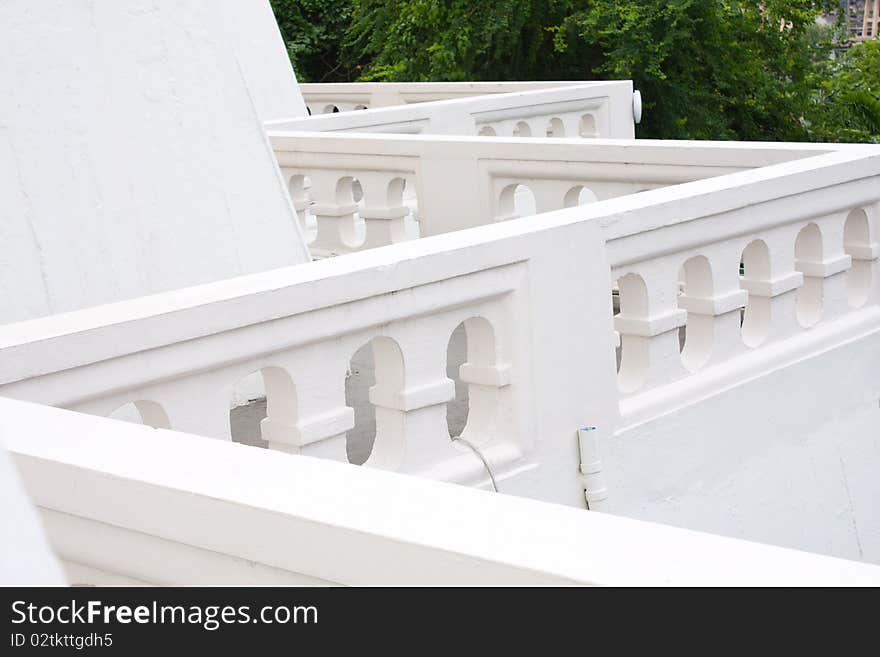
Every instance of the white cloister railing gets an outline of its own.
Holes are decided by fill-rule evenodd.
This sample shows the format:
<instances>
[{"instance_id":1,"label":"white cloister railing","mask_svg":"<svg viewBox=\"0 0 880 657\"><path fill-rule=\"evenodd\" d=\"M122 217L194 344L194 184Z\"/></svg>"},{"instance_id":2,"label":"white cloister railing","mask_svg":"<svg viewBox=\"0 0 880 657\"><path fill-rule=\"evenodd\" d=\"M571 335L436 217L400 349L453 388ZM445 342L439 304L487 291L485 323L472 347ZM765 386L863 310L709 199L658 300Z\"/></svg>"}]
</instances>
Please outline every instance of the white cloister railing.
<instances>
[{"instance_id":1,"label":"white cloister railing","mask_svg":"<svg viewBox=\"0 0 880 657\"><path fill-rule=\"evenodd\" d=\"M444 412L455 391L446 373L447 346L454 328L463 323L467 334L467 360L457 375L469 386L471 408L463 437L480 447L506 491L577 505L583 501L575 450L575 429L588 423L609 431L662 414L724 389L732 370L714 366L736 361L747 378L783 354L763 347L792 339L791 349L810 350L880 325L876 262L880 158L875 149L844 149L535 216L393 245L352 255L0 328L0 390L5 395L106 416L126 402L136 402L146 423L229 439L229 402L235 382L256 371L262 374L269 404L262 435L273 449L346 461L346 433L354 427L353 411L344 402L344 375L350 358L361 345L372 345L377 380L370 392L378 429L367 465L475 485L489 485L484 465L471 451L450 441ZM621 313L614 319L621 346L620 373L614 375L611 280L619 281ZM756 160L783 157L770 148L753 152ZM550 478L541 474L559 469L569 474ZM679 349L681 327L688 333Z\"/></svg>"},{"instance_id":2,"label":"white cloister railing","mask_svg":"<svg viewBox=\"0 0 880 657\"><path fill-rule=\"evenodd\" d=\"M574 84L550 88L543 88L371 109L360 111L313 115L309 117L269 121L266 126L269 130L422 134L445 134L497 136L546 136L549 130L557 137L579 137L630 138L634 137L633 90L631 81L612 81Z\"/></svg>"},{"instance_id":3,"label":"white cloister railing","mask_svg":"<svg viewBox=\"0 0 880 657\"><path fill-rule=\"evenodd\" d=\"M711 394L730 384L728 370L712 381L715 368L744 356L753 373L760 370L762 350L773 345L772 358L780 358L779 343L797 337L801 352L823 335L817 330L845 318L841 330L856 333L880 319L877 236L880 232L880 174L877 150L848 150L651 192L634 202L626 216L605 221L608 258L620 295L620 312L615 318L615 329L620 337L619 382L624 398L621 405L625 425L676 407L668 389L659 398L652 390L694 377L677 388L682 396ZM699 188L712 186L712 193L703 197Z\"/></svg>"},{"instance_id":4,"label":"white cloister railing","mask_svg":"<svg viewBox=\"0 0 880 657\"><path fill-rule=\"evenodd\" d=\"M0 392L5 395L105 416L133 401L148 424L229 440L229 409L234 384L253 372L261 372L269 405L261 436L276 450L347 461L346 433L355 428L354 412L345 402L345 375L351 358L362 345L371 345L377 378L368 395L376 417L376 436L366 465L485 487L490 480L476 447L491 466L495 480L507 492L526 494L537 486L545 497L582 505L584 493L577 476L575 428L590 423L612 427L615 412L608 270L597 224L581 221L574 211L536 223L510 222L291 267L0 328ZM469 410L462 437L469 445L451 441L445 407L454 397L454 382L447 377L447 348L455 328L464 324L467 356L456 377L468 388ZM578 370L601 371L588 386L572 387ZM566 277L579 282L574 300L555 283ZM561 469L567 474L541 478L538 471ZM558 335L558 326L573 327L566 336ZM590 319L598 306L603 320ZM539 412L552 403L553 415ZM555 449L562 442L572 449Z\"/></svg>"},{"instance_id":5,"label":"white cloister railing","mask_svg":"<svg viewBox=\"0 0 880 657\"><path fill-rule=\"evenodd\" d=\"M579 140L498 138L490 139L444 136L364 135L270 132L270 139L296 209L314 255L339 254L480 225L735 172L817 155L828 151L827 145L752 144L634 140L592 140L588 149Z\"/></svg>"},{"instance_id":6,"label":"white cloister railing","mask_svg":"<svg viewBox=\"0 0 880 657\"><path fill-rule=\"evenodd\" d=\"M51 543L73 584L254 585L456 585L849 585L880 585L880 567L581 510L315 459L292 458L280 453L0 398L0 428L29 493L40 512Z\"/></svg>"}]
</instances>

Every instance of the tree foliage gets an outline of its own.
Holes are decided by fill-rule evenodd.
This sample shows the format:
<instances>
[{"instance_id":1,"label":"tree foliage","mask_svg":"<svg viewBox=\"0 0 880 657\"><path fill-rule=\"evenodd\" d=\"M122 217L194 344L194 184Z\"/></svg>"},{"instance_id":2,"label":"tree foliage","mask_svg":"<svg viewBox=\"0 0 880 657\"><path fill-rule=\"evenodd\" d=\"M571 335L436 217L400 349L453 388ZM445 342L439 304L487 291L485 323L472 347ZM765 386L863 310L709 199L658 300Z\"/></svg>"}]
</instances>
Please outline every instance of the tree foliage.
<instances>
[{"instance_id":1,"label":"tree foliage","mask_svg":"<svg viewBox=\"0 0 880 657\"><path fill-rule=\"evenodd\" d=\"M855 44L837 58L823 62L813 71L813 107L805 122L811 139L816 141L841 142L865 142L880 143L880 39Z\"/></svg>"},{"instance_id":2,"label":"tree foliage","mask_svg":"<svg viewBox=\"0 0 880 657\"><path fill-rule=\"evenodd\" d=\"M664 138L776 140L877 141L880 104L880 56L876 42L866 42L842 53L840 29L816 25L817 15L840 4L832 0L514 0L272 0L296 73L304 80L375 80L390 81L469 80L632 79L644 97L645 115L638 136Z\"/></svg>"},{"instance_id":3,"label":"tree foliage","mask_svg":"<svg viewBox=\"0 0 880 657\"><path fill-rule=\"evenodd\" d=\"M351 81L355 74L348 58L342 56L341 44L350 23L355 2L351 0L271 0L272 7L298 80L304 82L328 82Z\"/></svg>"}]
</instances>

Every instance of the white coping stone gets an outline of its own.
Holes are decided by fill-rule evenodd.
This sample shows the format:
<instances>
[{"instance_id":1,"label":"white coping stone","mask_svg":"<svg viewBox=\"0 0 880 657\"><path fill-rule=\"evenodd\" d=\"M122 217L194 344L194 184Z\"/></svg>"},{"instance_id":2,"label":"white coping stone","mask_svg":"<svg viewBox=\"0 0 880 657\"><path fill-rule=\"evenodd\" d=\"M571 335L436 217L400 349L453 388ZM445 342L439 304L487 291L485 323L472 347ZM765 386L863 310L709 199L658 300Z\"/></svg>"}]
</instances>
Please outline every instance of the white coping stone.
<instances>
[{"instance_id":1,"label":"white coping stone","mask_svg":"<svg viewBox=\"0 0 880 657\"><path fill-rule=\"evenodd\" d=\"M508 496L319 459L295 456L0 398L0 419L25 482L41 507L221 553L329 581L349 584L438 583L538 583L723 585L786 584L875 585L880 582L880 567ZM141 563L138 554L122 555L131 563ZM229 532L225 520L237 522L237 532ZM272 535L272 541L251 541L251 537ZM140 513L132 514L127 500L140 506ZM198 510L200 523L186 522ZM111 489L116 503L104 503Z\"/></svg>"}]
</instances>

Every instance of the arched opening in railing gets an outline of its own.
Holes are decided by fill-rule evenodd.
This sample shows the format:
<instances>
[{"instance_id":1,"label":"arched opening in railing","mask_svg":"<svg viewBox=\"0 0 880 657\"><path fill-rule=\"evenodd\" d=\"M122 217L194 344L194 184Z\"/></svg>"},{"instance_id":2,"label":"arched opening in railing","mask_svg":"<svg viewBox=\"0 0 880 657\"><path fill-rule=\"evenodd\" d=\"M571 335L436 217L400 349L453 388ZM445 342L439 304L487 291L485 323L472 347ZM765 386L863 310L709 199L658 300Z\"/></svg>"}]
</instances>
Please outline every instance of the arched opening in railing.
<instances>
[{"instance_id":1,"label":"arched opening in railing","mask_svg":"<svg viewBox=\"0 0 880 657\"><path fill-rule=\"evenodd\" d=\"M404 428L400 420L401 411L394 407L393 401L404 388L404 373L403 354L398 344L391 338L379 336L359 348L351 358L345 382L346 405L354 409L355 426L347 432L346 449L349 462L359 465L369 462L379 467L400 462L405 443Z\"/></svg>"},{"instance_id":2,"label":"arched opening in railing","mask_svg":"<svg viewBox=\"0 0 880 657\"><path fill-rule=\"evenodd\" d=\"M419 238L419 227L414 218L414 211L418 210L405 201L404 195L407 189L407 180L402 177L394 177L387 184L385 203L388 210L396 210L400 208L407 208L408 212L402 221L393 221L388 231L389 243L396 243ZM417 206L417 200L413 195L412 204Z\"/></svg>"},{"instance_id":3,"label":"arched opening in railing","mask_svg":"<svg viewBox=\"0 0 880 657\"><path fill-rule=\"evenodd\" d=\"M616 318L620 313L620 292L618 280L613 280L611 289L613 318ZM621 337L615 325L614 331L616 363L616 370L619 374L621 365L622 349L622 344Z\"/></svg>"},{"instance_id":4,"label":"arched opening in railing","mask_svg":"<svg viewBox=\"0 0 880 657\"><path fill-rule=\"evenodd\" d=\"M484 317L476 316L467 319L455 328L447 345L447 376L455 382L456 388L455 398L447 403L447 423L450 438L461 436L478 443L498 433L498 412L500 388L507 385L508 368L499 366L495 331L491 323Z\"/></svg>"},{"instance_id":5,"label":"arched opening in railing","mask_svg":"<svg viewBox=\"0 0 880 657\"><path fill-rule=\"evenodd\" d=\"M770 297L750 293L742 316L741 333L743 341L748 347L756 347L763 343L769 333L770 319ZM747 290L751 283L761 283L770 284L771 276L771 264L769 246L762 240L758 239L749 243L743 251L741 259L741 287Z\"/></svg>"},{"instance_id":6,"label":"arched opening in railing","mask_svg":"<svg viewBox=\"0 0 880 657\"><path fill-rule=\"evenodd\" d=\"M335 105L329 104L331 105L326 105L323 110L323 113L327 114L328 113L337 113L341 110Z\"/></svg>"},{"instance_id":7,"label":"arched opening in railing","mask_svg":"<svg viewBox=\"0 0 880 657\"><path fill-rule=\"evenodd\" d=\"M823 279L805 274L803 286L798 289L796 298L797 318L800 324L805 327L811 326L818 322L822 314L822 289ZM822 234L817 224L811 222L798 233L795 244L795 250L796 268L801 269L808 263L822 263L823 256Z\"/></svg>"},{"instance_id":8,"label":"arched opening in railing","mask_svg":"<svg viewBox=\"0 0 880 657\"><path fill-rule=\"evenodd\" d=\"M536 213L536 200L533 192L528 186L521 184L514 183L506 186L502 190L499 199L497 221L512 219L526 216L530 216Z\"/></svg>"},{"instance_id":9,"label":"arched opening in railing","mask_svg":"<svg viewBox=\"0 0 880 657\"><path fill-rule=\"evenodd\" d=\"M272 442L290 444L298 417L296 388L290 375L284 368L272 366L258 370L239 380L234 387L233 402L230 412L230 434L234 442L265 448Z\"/></svg>"},{"instance_id":10,"label":"arched opening in railing","mask_svg":"<svg viewBox=\"0 0 880 657\"><path fill-rule=\"evenodd\" d=\"M595 193L584 185L579 185L571 188L564 196L564 207L574 207L591 203L597 201L598 199Z\"/></svg>"},{"instance_id":11,"label":"arched opening in railing","mask_svg":"<svg viewBox=\"0 0 880 657\"><path fill-rule=\"evenodd\" d=\"M520 121L514 126L512 135L515 137L532 137L531 130L529 124L523 121Z\"/></svg>"},{"instance_id":12,"label":"arched opening in railing","mask_svg":"<svg viewBox=\"0 0 880 657\"><path fill-rule=\"evenodd\" d=\"M645 382L649 368L649 338L621 331L620 362L618 381L620 389L624 392L636 391ZM630 273L620 277L617 282L619 291L620 312L617 318L639 320L648 317L648 304L647 287L643 278L637 274Z\"/></svg>"},{"instance_id":13,"label":"arched opening in railing","mask_svg":"<svg viewBox=\"0 0 880 657\"><path fill-rule=\"evenodd\" d=\"M865 304L869 296L872 279L872 242L867 214L862 208L851 210L848 216L844 228L844 251L853 258L852 267L846 274L847 296L850 307L859 308Z\"/></svg>"},{"instance_id":14,"label":"arched opening in railing","mask_svg":"<svg viewBox=\"0 0 880 657\"><path fill-rule=\"evenodd\" d=\"M365 105L363 104L359 104L354 107L354 110L365 110L369 108Z\"/></svg>"},{"instance_id":15,"label":"arched opening in railing","mask_svg":"<svg viewBox=\"0 0 880 657\"><path fill-rule=\"evenodd\" d=\"M337 181L335 196L337 207L359 206L363 199L363 189L359 180L350 176L344 176ZM351 220L339 224L339 236L344 245L354 248L363 244L365 237L365 226L356 209Z\"/></svg>"},{"instance_id":16,"label":"arched opening in railing","mask_svg":"<svg viewBox=\"0 0 880 657\"><path fill-rule=\"evenodd\" d=\"M552 138L565 138L565 133L564 124L560 118L554 117L549 122L546 129L546 136Z\"/></svg>"},{"instance_id":17,"label":"arched opening in railing","mask_svg":"<svg viewBox=\"0 0 880 657\"><path fill-rule=\"evenodd\" d=\"M111 418L123 421L142 424L159 429L170 429L171 425L167 414L161 405L157 402L149 400L139 400L123 404L108 415Z\"/></svg>"},{"instance_id":18,"label":"arched opening in railing","mask_svg":"<svg viewBox=\"0 0 880 657\"><path fill-rule=\"evenodd\" d=\"M478 136L497 136L495 129L490 126L486 125L480 128L478 132Z\"/></svg>"},{"instance_id":19,"label":"arched opening in railing","mask_svg":"<svg viewBox=\"0 0 880 657\"><path fill-rule=\"evenodd\" d=\"M454 329L447 345L446 373L448 378L455 382L455 397L447 403L447 425L450 437L454 438L461 435L467 423L469 412L469 403L468 384L462 381L460 375L460 368L467 360L467 336L464 321Z\"/></svg>"},{"instance_id":20,"label":"arched opening in railing","mask_svg":"<svg viewBox=\"0 0 880 657\"><path fill-rule=\"evenodd\" d=\"M313 202L310 195L311 181L309 177L301 174L296 174L289 177L288 188L291 199L297 214L298 221L306 238L307 243L313 241L317 230L315 216L311 209L311 206Z\"/></svg>"},{"instance_id":21,"label":"arched opening in railing","mask_svg":"<svg viewBox=\"0 0 880 657\"><path fill-rule=\"evenodd\" d=\"M696 371L705 364L712 352L714 315L705 314L692 311L687 314L686 324L680 330L680 341L682 364L690 371ZM706 256L695 256L688 259L682 267L683 296L693 299L711 299L714 293L711 265Z\"/></svg>"},{"instance_id":22,"label":"arched opening in railing","mask_svg":"<svg viewBox=\"0 0 880 657\"><path fill-rule=\"evenodd\" d=\"M596 120L594 114L585 114L581 116L579 123L579 136L583 138L593 138L597 136L596 127Z\"/></svg>"}]
</instances>

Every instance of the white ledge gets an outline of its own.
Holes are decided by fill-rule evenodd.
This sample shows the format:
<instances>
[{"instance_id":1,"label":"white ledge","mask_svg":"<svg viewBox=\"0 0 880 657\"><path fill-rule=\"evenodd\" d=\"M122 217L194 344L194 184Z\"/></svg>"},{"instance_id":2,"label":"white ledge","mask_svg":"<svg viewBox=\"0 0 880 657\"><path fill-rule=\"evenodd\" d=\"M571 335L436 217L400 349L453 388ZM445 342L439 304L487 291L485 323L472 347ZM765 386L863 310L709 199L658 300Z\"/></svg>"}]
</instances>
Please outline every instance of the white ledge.
<instances>
[{"instance_id":1,"label":"white ledge","mask_svg":"<svg viewBox=\"0 0 880 657\"><path fill-rule=\"evenodd\" d=\"M753 280L746 278L740 278L741 287L747 291L750 296L760 297L773 298L802 287L804 282L804 274L797 271L768 280Z\"/></svg>"},{"instance_id":2,"label":"white ledge","mask_svg":"<svg viewBox=\"0 0 880 657\"><path fill-rule=\"evenodd\" d=\"M653 337L677 329L686 324L687 314L686 310L676 309L664 314L656 315L646 318L634 317L621 314L614 318L615 329L622 335L633 335L643 337Z\"/></svg>"},{"instance_id":3,"label":"white ledge","mask_svg":"<svg viewBox=\"0 0 880 657\"><path fill-rule=\"evenodd\" d=\"M820 261L796 260L795 265L796 269L808 277L815 278L827 278L846 271L850 269L852 265L852 257L849 255L841 255L836 257L825 259Z\"/></svg>"},{"instance_id":4,"label":"white ledge","mask_svg":"<svg viewBox=\"0 0 880 657\"><path fill-rule=\"evenodd\" d=\"M717 316L738 310L746 306L748 299L748 292L744 290L737 290L723 295L705 298L681 295L678 300L679 307L689 313L712 316Z\"/></svg>"}]
</instances>

